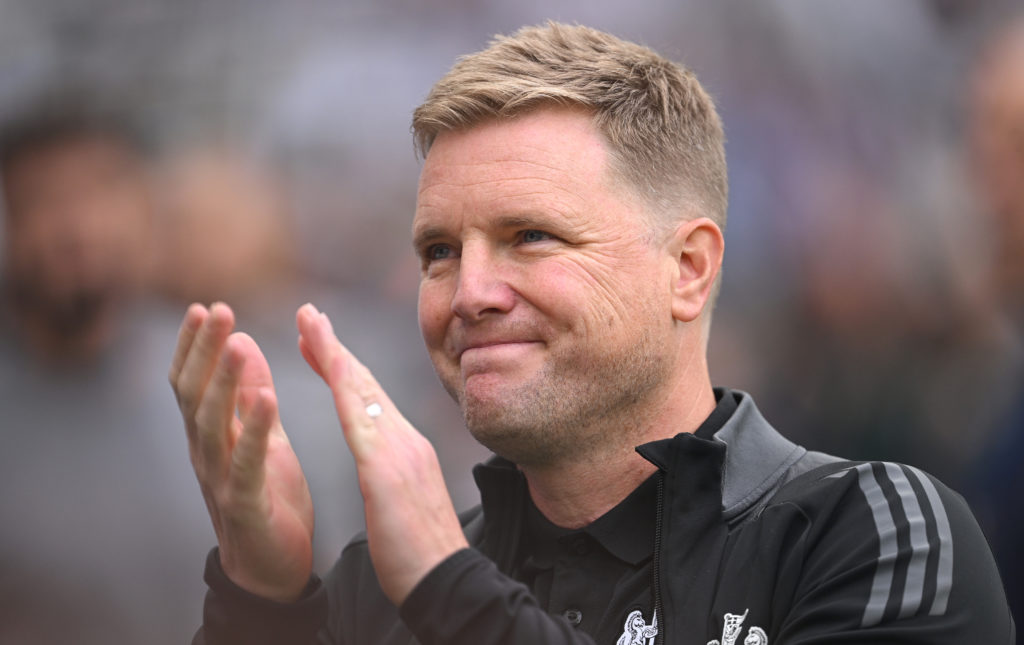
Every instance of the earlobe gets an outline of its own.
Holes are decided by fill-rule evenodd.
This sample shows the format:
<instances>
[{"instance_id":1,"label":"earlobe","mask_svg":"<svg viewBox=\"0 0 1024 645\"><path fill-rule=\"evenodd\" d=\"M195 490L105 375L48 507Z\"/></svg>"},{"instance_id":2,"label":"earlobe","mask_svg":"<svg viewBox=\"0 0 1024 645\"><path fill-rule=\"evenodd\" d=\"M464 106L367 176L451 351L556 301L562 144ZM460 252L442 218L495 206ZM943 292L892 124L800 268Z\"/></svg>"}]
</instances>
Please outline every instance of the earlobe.
<instances>
[{"instance_id":1,"label":"earlobe","mask_svg":"<svg viewBox=\"0 0 1024 645\"><path fill-rule=\"evenodd\" d=\"M668 242L673 261L672 308L673 317L682 322L691 322L698 319L710 302L715 281L719 273L724 252L724 238L718 225L709 218L699 218L682 222L676 229Z\"/></svg>"}]
</instances>

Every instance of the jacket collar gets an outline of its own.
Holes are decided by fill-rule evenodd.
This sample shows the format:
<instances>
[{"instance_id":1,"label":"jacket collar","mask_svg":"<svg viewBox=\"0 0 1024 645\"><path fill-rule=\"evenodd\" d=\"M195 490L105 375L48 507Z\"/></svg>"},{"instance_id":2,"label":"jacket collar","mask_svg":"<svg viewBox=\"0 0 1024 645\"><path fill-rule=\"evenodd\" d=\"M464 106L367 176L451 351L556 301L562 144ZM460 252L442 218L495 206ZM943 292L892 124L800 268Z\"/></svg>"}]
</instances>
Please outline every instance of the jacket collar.
<instances>
[{"instance_id":1,"label":"jacket collar","mask_svg":"<svg viewBox=\"0 0 1024 645\"><path fill-rule=\"evenodd\" d=\"M806 453L805 449L788 440L776 431L761 414L750 395L738 390L723 389L715 393L722 397L734 397L737 409L710 438L703 438L690 433L681 433L672 438L652 442L636 447L638 452L661 470L668 472L686 467L690 460L681 458L685 454L704 462L710 459L712 467L721 458L721 476L712 468L707 471L708 477L720 479L720 501L723 520L729 521L749 510L766 494L777 487L789 468ZM527 495L525 481L513 463L496 456L474 469L474 476L481 492L484 511L486 524L493 527L502 526L498 532L491 535L492 540L505 542L518 533L522 520L522 507ZM510 509L517 509L509 527L507 514Z\"/></svg>"},{"instance_id":2,"label":"jacket collar","mask_svg":"<svg viewBox=\"0 0 1024 645\"><path fill-rule=\"evenodd\" d=\"M737 517L754 506L756 502L778 485L789 468L806 453L805 449L784 438L764 419L750 395L742 391L725 389L720 395L734 397L737 405L731 417L708 439L683 432L670 439L655 441L636 447L640 454L664 471L670 471L680 466L680 452L691 453L699 445L712 455L724 451L721 472L721 508L723 518L728 521Z\"/></svg>"}]
</instances>

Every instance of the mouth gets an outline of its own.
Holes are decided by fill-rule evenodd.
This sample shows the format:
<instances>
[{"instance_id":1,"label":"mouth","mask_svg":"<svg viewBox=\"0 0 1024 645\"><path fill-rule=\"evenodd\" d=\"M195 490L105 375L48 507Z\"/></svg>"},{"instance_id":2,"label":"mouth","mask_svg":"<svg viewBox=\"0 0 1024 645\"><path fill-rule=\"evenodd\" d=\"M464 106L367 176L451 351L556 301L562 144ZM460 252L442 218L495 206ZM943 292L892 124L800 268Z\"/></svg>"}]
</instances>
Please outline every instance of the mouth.
<instances>
[{"instance_id":1,"label":"mouth","mask_svg":"<svg viewBox=\"0 0 1024 645\"><path fill-rule=\"evenodd\" d=\"M499 340L490 340L467 343L461 346L456 346L456 357L460 362L465 358L473 356L479 357L492 355L497 356L505 354L512 354L533 345L538 345L542 341L532 340L521 340L501 339Z\"/></svg>"},{"instance_id":2,"label":"mouth","mask_svg":"<svg viewBox=\"0 0 1024 645\"><path fill-rule=\"evenodd\" d=\"M472 355L512 351L532 345L539 344L540 341L526 340L493 340L495 341L478 342L468 344L457 350L457 357L460 362L467 354Z\"/></svg>"}]
</instances>

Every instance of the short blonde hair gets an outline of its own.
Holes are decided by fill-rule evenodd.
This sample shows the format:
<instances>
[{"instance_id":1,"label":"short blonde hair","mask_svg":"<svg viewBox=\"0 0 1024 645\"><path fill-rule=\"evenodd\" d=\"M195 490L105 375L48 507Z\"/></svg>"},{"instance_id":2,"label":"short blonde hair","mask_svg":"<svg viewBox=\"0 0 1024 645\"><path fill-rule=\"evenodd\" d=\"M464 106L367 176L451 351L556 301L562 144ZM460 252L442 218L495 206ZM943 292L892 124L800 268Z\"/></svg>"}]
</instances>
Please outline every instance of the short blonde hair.
<instances>
[{"instance_id":1,"label":"short blonde hair","mask_svg":"<svg viewBox=\"0 0 1024 645\"><path fill-rule=\"evenodd\" d=\"M698 216L708 216L724 230L727 206L727 181L722 124L712 100L689 69L664 58L649 49L590 28L550 22L542 26L524 27L511 36L496 36L487 49L463 57L433 87L426 100L414 112L412 127L418 151L425 156L436 137L442 132L467 128L493 118L509 117L546 106L579 106L593 112L595 125L608 144L613 172L627 183L666 225L673 225L696 207Z\"/></svg>"}]
</instances>

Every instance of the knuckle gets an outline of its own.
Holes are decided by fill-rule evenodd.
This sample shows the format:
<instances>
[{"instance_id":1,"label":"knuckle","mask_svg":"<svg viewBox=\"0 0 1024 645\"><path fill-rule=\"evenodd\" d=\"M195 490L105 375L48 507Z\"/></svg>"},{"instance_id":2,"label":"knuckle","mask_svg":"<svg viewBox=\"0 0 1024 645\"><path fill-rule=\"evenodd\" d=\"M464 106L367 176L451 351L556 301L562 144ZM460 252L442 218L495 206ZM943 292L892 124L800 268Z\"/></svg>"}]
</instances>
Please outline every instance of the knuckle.
<instances>
[{"instance_id":1,"label":"knuckle","mask_svg":"<svg viewBox=\"0 0 1024 645\"><path fill-rule=\"evenodd\" d=\"M179 402L190 401L194 395L193 389L190 385L189 379L181 371L176 374L172 373L173 380L171 382L173 390L178 398Z\"/></svg>"},{"instance_id":2,"label":"knuckle","mask_svg":"<svg viewBox=\"0 0 1024 645\"><path fill-rule=\"evenodd\" d=\"M357 395L368 405L373 402L383 405L386 399L386 395L377 388L371 383L361 379L356 385L355 390Z\"/></svg>"},{"instance_id":3,"label":"knuckle","mask_svg":"<svg viewBox=\"0 0 1024 645\"><path fill-rule=\"evenodd\" d=\"M179 406L187 420L194 419L198 405L197 397L197 393L190 388L182 387L178 387L176 390Z\"/></svg>"}]
</instances>

